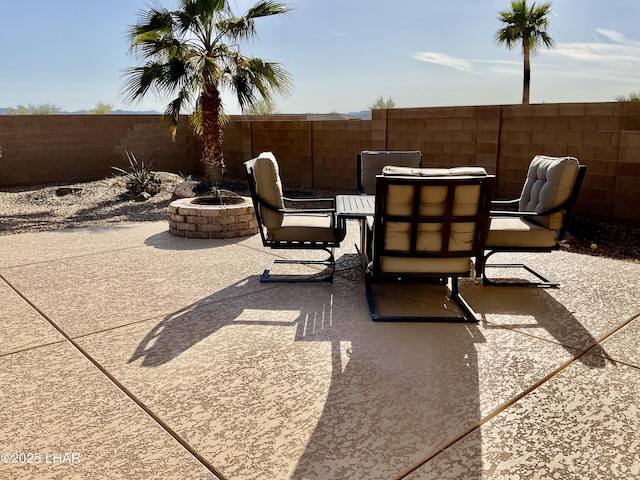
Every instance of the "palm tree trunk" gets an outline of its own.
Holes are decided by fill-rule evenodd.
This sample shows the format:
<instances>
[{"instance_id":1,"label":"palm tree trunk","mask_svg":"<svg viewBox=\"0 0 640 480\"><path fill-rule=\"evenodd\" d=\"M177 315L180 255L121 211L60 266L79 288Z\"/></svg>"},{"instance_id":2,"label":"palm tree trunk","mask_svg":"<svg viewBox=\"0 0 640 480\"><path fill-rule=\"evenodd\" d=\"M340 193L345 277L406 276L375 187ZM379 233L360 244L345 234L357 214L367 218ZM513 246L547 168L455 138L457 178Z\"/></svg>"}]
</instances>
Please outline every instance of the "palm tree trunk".
<instances>
[{"instance_id":1,"label":"palm tree trunk","mask_svg":"<svg viewBox=\"0 0 640 480\"><path fill-rule=\"evenodd\" d=\"M522 104L529 104L530 98L530 50L529 45L527 41L523 41L524 70L523 75L523 91Z\"/></svg>"},{"instance_id":2,"label":"palm tree trunk","mask_svg":"<svg viewBox=\"0 0 640 480\"><path fill-rule=\"evenodd\" d=\"M223 155L223 131L220 121L220 115L221 104L220 93L215 83L207 83L205 86L200 98L200 103L202 110L202 140L203 146L202 157L202 161L204 165L204 181L218 184L221 179L222 175L226 171Z\"/></svg>"}]
</instances>

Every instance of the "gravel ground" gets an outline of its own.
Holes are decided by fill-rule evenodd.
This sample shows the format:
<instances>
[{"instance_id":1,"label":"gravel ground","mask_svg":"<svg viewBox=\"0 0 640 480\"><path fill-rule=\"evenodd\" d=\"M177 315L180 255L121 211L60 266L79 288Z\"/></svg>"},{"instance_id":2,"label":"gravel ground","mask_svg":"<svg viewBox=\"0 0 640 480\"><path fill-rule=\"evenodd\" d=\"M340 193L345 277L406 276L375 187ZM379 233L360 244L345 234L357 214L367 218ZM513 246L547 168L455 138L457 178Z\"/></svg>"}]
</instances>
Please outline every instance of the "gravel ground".
<instances>
[{"instance_id":1,"label":"gravel ground","mask_svg":"<svg viewBox=\"0 0 640 480\"><path fill-rule=\"evenodd\" d=\"M124 178L116 176L97 181L64 185L50 185L6 188L0 189L0 235L70 228L104 226L124 223L165 220L167 216L166 209L171 200L175 186L184 181L179 175L165 172L156 172L156 176L163 182L159 193L144 201L138 201L128 196ZM565 239L569 250L584 254L602 256L640 263L640 224L598 220L576 217L571 222ZM297 189L284 193L292 197L331 197L340 192ZM245 182L225 182L220 187L249 196ZM71 193L60 195L60 186L72 189Z\"/></svg>"}]
</instances>

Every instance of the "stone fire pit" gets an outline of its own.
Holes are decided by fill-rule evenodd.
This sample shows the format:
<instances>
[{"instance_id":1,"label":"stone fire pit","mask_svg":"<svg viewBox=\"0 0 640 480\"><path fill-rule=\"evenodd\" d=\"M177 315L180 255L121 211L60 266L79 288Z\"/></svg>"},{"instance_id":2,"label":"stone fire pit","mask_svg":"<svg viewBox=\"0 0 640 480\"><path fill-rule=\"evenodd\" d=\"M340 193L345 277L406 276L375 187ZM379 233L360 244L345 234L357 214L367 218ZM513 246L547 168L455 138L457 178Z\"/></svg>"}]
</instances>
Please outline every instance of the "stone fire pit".
<instances>
[{"instance_id":1,"label":"stone fire pit","mask_svg":"<svg viewBox=\"0 0 640 480\"><path fill-rule=\"evenodd\" d=\"M258 233L258 226L254 211L252 200L246 197L242 197L227 191L222 190L215 194L175 200L168 207L170 233L177 236L189 238L230 238L253 235Z\"/></svg>"}]
</instances>

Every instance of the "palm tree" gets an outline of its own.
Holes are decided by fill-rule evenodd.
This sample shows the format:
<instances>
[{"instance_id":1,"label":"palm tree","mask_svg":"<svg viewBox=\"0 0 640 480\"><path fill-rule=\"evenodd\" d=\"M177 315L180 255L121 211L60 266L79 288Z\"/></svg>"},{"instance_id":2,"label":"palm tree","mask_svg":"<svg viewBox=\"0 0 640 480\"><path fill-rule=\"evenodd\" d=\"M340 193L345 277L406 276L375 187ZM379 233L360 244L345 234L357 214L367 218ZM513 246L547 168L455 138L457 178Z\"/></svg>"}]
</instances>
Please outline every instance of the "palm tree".
<instances>
[{"instance_id":1,"label":"palm tree","mask_svg":"<svg viewBox=\"0 0 640 480\"><path fill-rule=\"evenodd\" d=\"M285 4L269 0L260 0L243 15L238 18L232 13L229 0L179 0L179 8L172 12L157 4L147 5L148 11L140 11L138 23L129 30L131 49L144 64L126 70L123 92L128 101L139 100L151 91L161 94L169 94L176 97L167 105L162 121L175 136L180 113L188 109L193 110L192 122L195 132L201 136L203 145L202 160L205 167L205 181L217 181L225 169L223 154L223 122L225 118L221 95L222 90L228 89L234 94L243 110L262 101L273 103L273 93L288 94L292 85L290 77L280 64L243 56L238 48L240 42L256 38L255 22L257 18L288 13L291 9Z\"/></svg>"},{"instance_id":2,"label":"palm tree","mask_svg":"<svg viewBox=\"0 0 640 480\"><path fill-rule=\"evenodd\" d=\"M554 45L554 40L547 34L548 21L547 16L551 11L551 3L545 3L538 6L534 1L529 7L526 0L512 0L511 9L500 11L498 19L505 25L496 32L495 38L498 44L505 44L510 50L521 43L524 60L523 96L522 103L528 105L530 96L530 54L535 54L542 45L551 49Z\"/></svg>"}]
</instances>

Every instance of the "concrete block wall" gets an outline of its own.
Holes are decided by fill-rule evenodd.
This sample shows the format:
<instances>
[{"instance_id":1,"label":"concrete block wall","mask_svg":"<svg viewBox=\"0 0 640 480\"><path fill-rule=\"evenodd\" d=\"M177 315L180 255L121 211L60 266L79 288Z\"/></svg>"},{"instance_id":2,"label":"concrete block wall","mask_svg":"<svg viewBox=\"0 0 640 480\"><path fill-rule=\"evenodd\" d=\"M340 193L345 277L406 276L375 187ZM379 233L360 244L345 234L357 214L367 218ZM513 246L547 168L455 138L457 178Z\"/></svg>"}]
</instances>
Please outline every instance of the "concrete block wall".
<instances>
[{"instance_id":1,"label":"concrete block wall","mask_svg":"<svg viewBox=\"0 0 640 480\"><path fill-rule=\"evenodd\" d=\"M181 123L178 134L174 142L160 123L158 116L138 115L52 115L42 116L2 115L0 119L0 187L95 180L114 174L112 166L129 167L126 151L132 152L140 163L151 164L155 170L181 171L186 174L200 172L200 140L191 134L184 119Z\"/></svg>"},{"instance_id":2,"label":"concrete block wall","mask_svg":"<svg viewBox=\"0 0 640 480\"><path fill-rule=\"evenodd\" d=\"M522 164L522 158L531 158L537 154L556 156L575 156L588 168L577 208L577 213L588 213L594 216L603 217L613 217L615 206L615 185L620 141L623 103L604 103L602 104L547 104L531 106L515 105L502 107L500 153L498 160L498 190L508 196L517 195L522 184L521 180L526 172L526 165Z\"/></svg>"},{"instance_id":3,"label":"concrete block wall","mask_svg":"<svg viewBox=\"0 0 640 480\"><path fill-rule=\"evenodd\" d=\"M622 105L623 112L620 139L620 146L617 167L615 174L614 197L614 205L612 217L640 221L640 102L630 102Z\"/></svg>"},{"instance_id":4,"label":"concrete block wall","mask_svg":"<svg viewBox=\"0 0 640 480\"><path fill-rule=\"evenodd\" d=\"M363 150L421 150L426 166L480 165L497 175L496 198L512 198L518 196L530 160L536 155L575 156L589 168L576 209L578 213L595 217L640 221L640 103L613 103L516 105L373 110L371 120L314 120L304 115L233 117L225 129L224 143L227 178L245 181L242 163L264 151L272 151L279 161L283 183L287 187L308 187L355 191L356 154ZM159 116L0 116L0 187L98 179L112 174L111 165L127 166L125 151L132 151L140 160L153 161L154 168L186 173L201 173L199 140L190 133L185 118L174 143L162 128Z\"/></svg>"},{"instance_id":5,"label":"concrete block wall","mask_svg":"<svg viewBox=\"0 0 640 480\"><path fill-rule=\"evenodd\" d=\"M495 173L500 127L500 106L479 106L477 107L450 107L412 109L403 109L373 112L373 122L386 117L386 148L390 150L419 150L423 152L423 162L424 166L445 167L475 165L484 167L491 173ZM379 126L382 131L382 121Z\"/></svg>"},{"instance_id":6,"label":"concrete block wall","mask_svg":"<svg viewBox=\"0 0 640 480\"><path fill-rule=\"evenodd\" d=\"M370 148L370 121L323 121L313 122L313 149L312 153L313 161L313 185L318 188L333 189L340 191L356 191L356 159L357 153Z\"/></svg>"}]
</instances>

